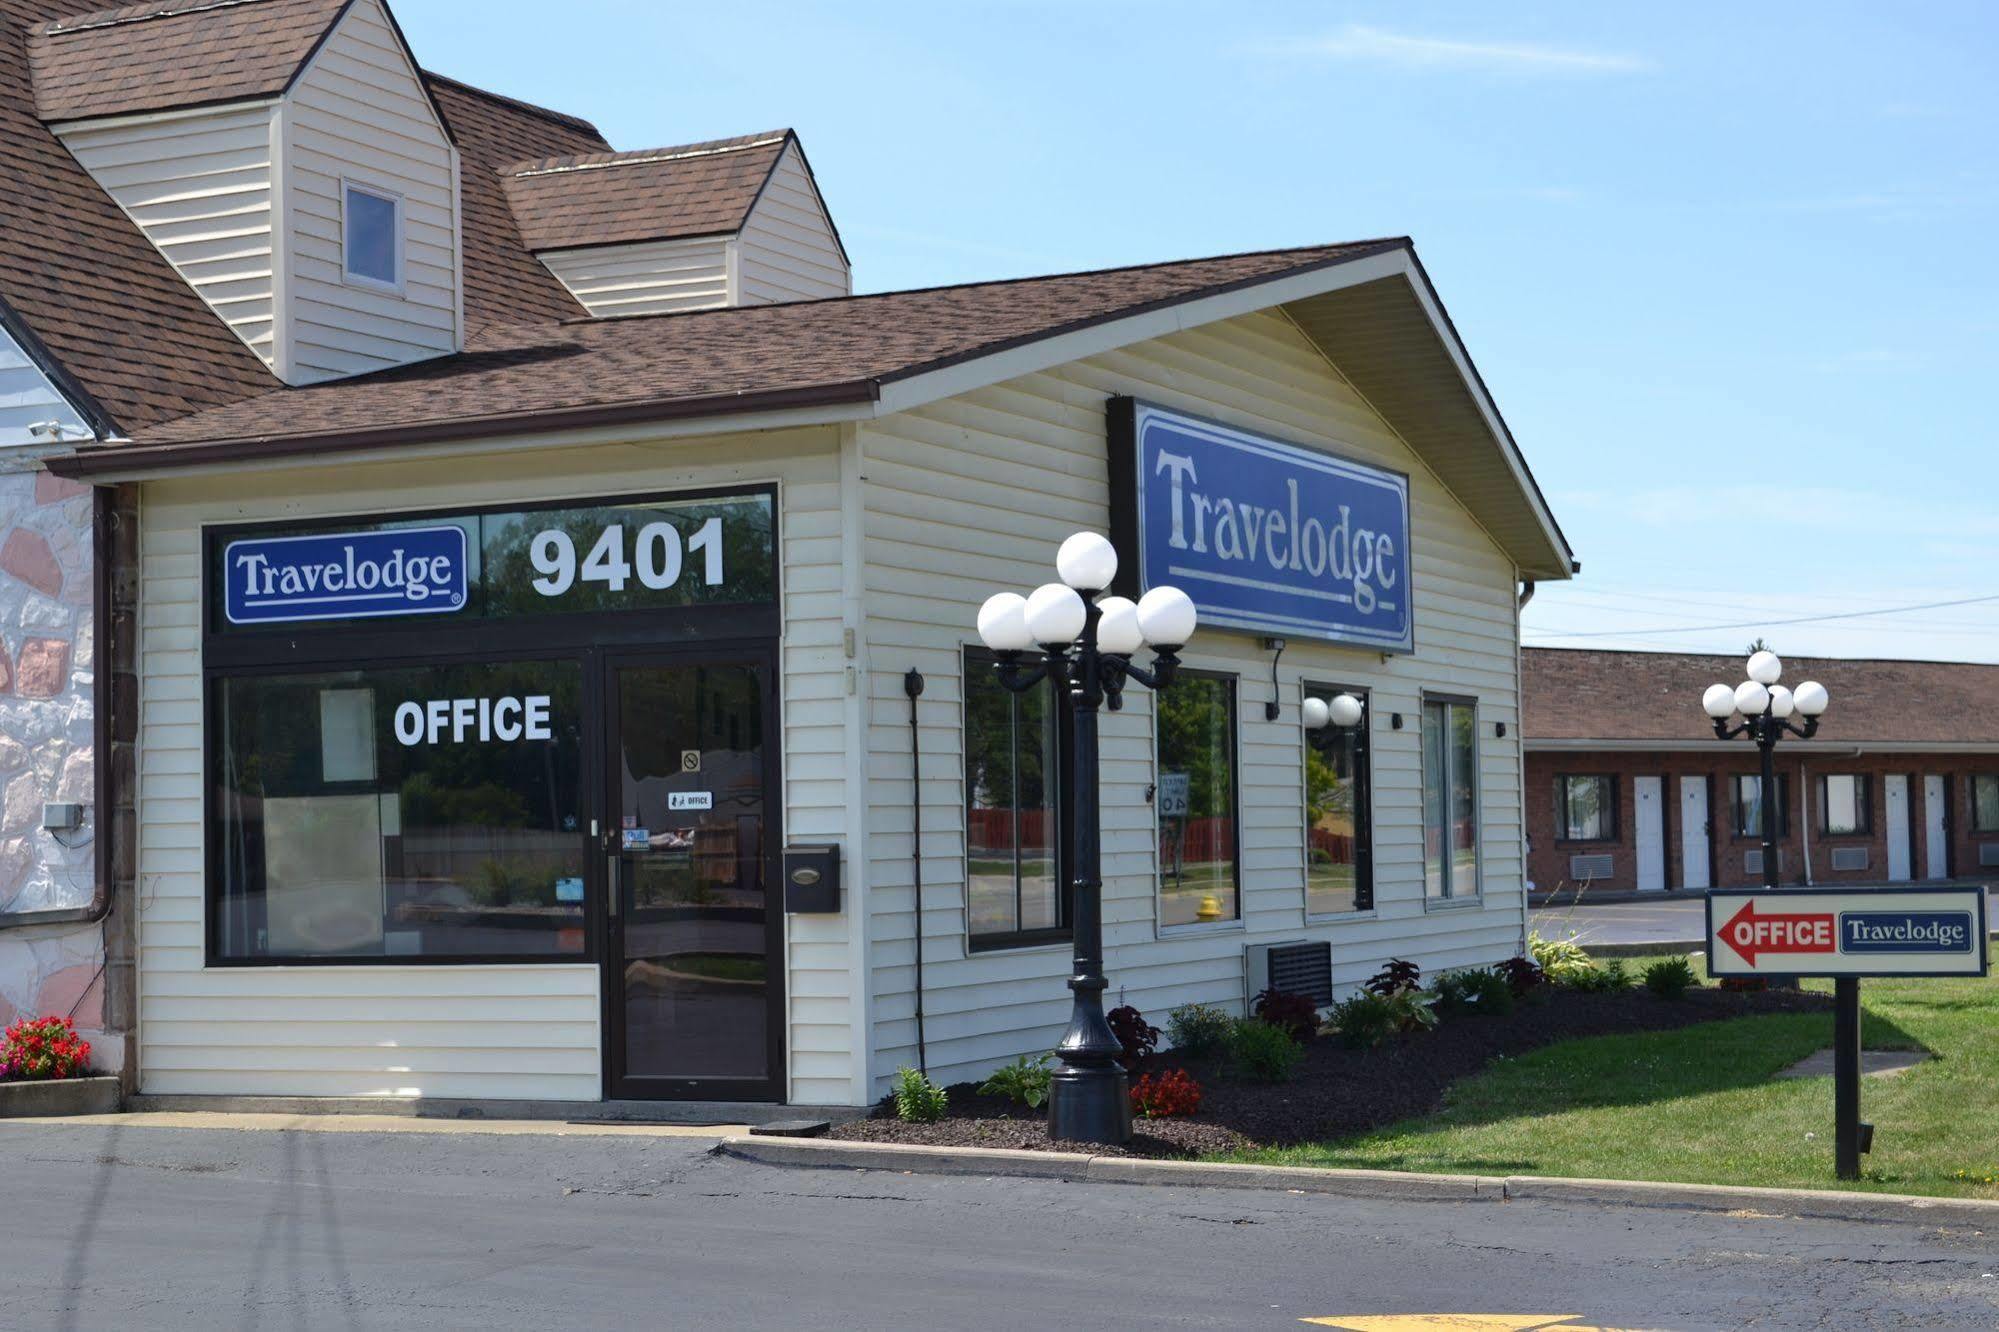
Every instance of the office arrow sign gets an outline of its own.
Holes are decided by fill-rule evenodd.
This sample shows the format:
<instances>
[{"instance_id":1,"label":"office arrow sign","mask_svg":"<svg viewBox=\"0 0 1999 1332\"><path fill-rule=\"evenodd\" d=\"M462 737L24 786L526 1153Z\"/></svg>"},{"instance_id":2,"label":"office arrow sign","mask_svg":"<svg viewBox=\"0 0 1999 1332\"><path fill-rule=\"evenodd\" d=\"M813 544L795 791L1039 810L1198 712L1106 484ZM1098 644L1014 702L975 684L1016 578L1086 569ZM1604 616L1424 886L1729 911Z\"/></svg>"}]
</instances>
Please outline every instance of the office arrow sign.
<instances>
[{"instance_id":1,"label":"office arrow sign","mask_svg":"<svg viewBox=\"0 0 1999 1332\"><path fill-rule=\"evenodd\" d=\"M1759 975L1858 976L1985 975L1989 961L1985 890L1971 886L1962 888L1880 888L1768 890L1716 890L1707 895L1709 973L1718 977Z\"/></svg>"}]
</instances>

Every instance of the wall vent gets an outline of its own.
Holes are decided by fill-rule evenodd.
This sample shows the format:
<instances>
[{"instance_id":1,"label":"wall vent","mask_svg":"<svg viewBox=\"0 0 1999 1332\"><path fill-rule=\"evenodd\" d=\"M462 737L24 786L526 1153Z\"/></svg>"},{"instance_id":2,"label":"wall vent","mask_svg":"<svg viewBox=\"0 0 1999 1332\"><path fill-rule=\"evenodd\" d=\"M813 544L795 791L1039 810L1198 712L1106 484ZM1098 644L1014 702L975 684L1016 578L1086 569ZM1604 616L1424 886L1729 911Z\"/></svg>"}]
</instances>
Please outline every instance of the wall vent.
<instances>
[{"instance_id":1,"label":"wall vent","mask_svg":"<svg viewBox=\"0 0 1999 1332\"><path fill-rule=\"evenodd\" d=\"M1246 950L1245 1001L1252 1004L1257 993L1269 989L1308 996L1321 1009L1333 1003L1331 948L1329 941L1293 941L1279 944L1252 944Z\"/></svg>"},{"instance_id":2,"label":"wall vent","mask_svg":"<svg viewBox=\"0 0 1999 1332\"><path fill-rule=\"evenodd\" d=\"M1831 868L1836 871L1853 871L1864 870L1869 867L1870 856L1869 849L1865 847L1836 847L1831 850Z\"/></svg>"},{"instance_id":3,"label":"wall vent","mask_svg":"<svg viewBox=\"0 0 1999 1332\"><path fill-rule=\"evenodd\" d=\"M1979 846L1979 863L1981 867L1999 866L1999 842L1981 842Z\"/></svg>"},{"instance_id":4,"label":"wall vent","mask_svg":"<svg viewBox=\"0 0 1999 1332\"><path fill-rule=\"evenodd\" d=\"M1759 848L1745 852L1744 859L1744 870L1746 874L1761 875L1763 871L1763 853ZM1787 870L1788 852L1780 847L1778 855L1778 869L1780 874Z\"/></svg>"},{"instance_id":5,"label":"wall vent","mask_svg":"<svg viewBox=\"0 0 1999 1332\"><path fill-rule=\"evenodd\" d=\"M1614 872L1614 860L1610 853L1571 855L1569 863L1569 875L1572 880L1584 882L1610 878Z\"/></svg>"}]
</instances>

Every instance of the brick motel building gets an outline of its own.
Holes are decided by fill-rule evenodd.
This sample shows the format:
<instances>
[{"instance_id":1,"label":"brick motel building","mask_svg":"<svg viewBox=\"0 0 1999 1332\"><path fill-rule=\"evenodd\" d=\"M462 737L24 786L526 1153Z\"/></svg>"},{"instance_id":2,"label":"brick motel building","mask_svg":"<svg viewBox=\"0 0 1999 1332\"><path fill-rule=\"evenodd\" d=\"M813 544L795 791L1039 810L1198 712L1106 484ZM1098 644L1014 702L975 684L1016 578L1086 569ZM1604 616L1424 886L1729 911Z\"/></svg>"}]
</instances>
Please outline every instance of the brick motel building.
<instances>
[{"instance_id":1,"label":"brick motel building","mask_svg":"<svg viewBox=\"0 0 1999 1332\"><path fill-rule=\"evenodd\" d=\"M1745 679L1744 656L1527 648L1522 653L1522 708L1530 882L1533 890L1668 891L1761 884L1760 755L1748 739L1718 740L1700 705L1704 688ZM1785 737L1776 750L1781 881L1793 885L1924 881L1985 876L1999 863L1999 666L1960 663L1786 657L1783 684L1818 680L1832 699L1813 740Z\"/></svg>"}]
</instances>

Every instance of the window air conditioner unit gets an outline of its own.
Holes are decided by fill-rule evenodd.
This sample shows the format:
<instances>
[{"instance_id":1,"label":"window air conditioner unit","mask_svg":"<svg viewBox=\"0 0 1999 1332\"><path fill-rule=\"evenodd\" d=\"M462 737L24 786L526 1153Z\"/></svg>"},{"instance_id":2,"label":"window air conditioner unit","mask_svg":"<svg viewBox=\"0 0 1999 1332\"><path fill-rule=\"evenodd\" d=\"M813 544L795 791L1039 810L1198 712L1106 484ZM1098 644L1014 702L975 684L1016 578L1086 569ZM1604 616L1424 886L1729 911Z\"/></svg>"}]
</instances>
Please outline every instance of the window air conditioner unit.
<instances>
[{"instance_id":1,"label":"window air conditioner unit","mask_svg":"<svg viewBox=\"0 0 1999 1332\"><path fill-rule=\"evenodd\" d=\"M1587 882L1610 878L1614 871L1613 855L1606 853L1571 855L1569 863L1569 873L1572 880L1579 882Z\"/></svg>"},{"instance_id":2,"label":"window air conditioner unit","mask_svg":"<svg viewBox=\"0 0 1999 1332\"><path fill-rule=\"evenodd\" d=\"M1763 872L1763 855L1760 848L1744 852L1744 869L1746 874L1759 875ZM1778 855L1778 868L1781 875L1787 867L1787 852L1780 847Z\"/></svg>"},{"instance_id":3,"label":"window air conditioner unit","mask_svg":"<svg viewBox=\"0 0 1999 1332\"><path fill-rule=\"evenodd\" d=\"M1283 943L1247 945L1246 953L1245 1003L1247 1008L1263 990L1274 990L1308 996L1321 1010L1333 1004L1331 949L1329 941L1292 941Z\"/></svg>"},{"instance_id":4,"label":"window air conditioner unit","mask_svg":"<svg viewBox=\"0 0 1999 1332\"><path fill-rule=\"evenodd\" d=\"M1838 871L1854 871L1867 869L1871 860L1868 847L1836 847L1831 850L1831 867Z\"/></svg>"},{"instance_id":5,"label":"window air conditioner unit","mask_svg":"<svg viewBox=\"0 0 1999 1332\"><path fill-rule=\"evenodd\" d=\"M1981 867L1999 866L1999 842L1984 842L1979 844L1979 863Z\"/></svg>"}]
</instances>

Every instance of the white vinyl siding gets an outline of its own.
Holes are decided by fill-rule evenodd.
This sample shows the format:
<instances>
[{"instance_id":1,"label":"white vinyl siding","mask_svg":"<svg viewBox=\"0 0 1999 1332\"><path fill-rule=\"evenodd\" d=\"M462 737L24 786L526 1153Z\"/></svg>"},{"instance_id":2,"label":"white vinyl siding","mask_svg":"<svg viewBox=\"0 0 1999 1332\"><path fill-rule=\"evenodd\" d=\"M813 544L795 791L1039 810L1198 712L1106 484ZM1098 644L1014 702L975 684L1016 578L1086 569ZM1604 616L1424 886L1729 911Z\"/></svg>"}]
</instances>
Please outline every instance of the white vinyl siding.
<instances>
[{"instance_id":1,"label":"white vinyl siding","mask_svg":"<svg viewBox=\"0 0 1999 1332\"><path fill-rule=\"evenodd\" d=\"M458 207L454 152L377 0L356 0L281 105L282 185L290 249L282 283L289 320L280 363L288 383L308 383L376 370L451 352L459 345ZM343 180L401 200L402 256L399 292L345 279L341 231Z\"/></svg>"},{"instance_id":2,"label":"white vinyl siding","mask_svg":"<svg viewBox=\"0 0 1999 1332\"><path fill-rule=\"evenodd\" d=\"M537 256L592 316L601 317L654 314L723 307L728 304L728 237L700 238L550 251Z\"/></svg>"},{"instance_id":3,"label":"white vinyl siding","mask_svg":"<svg viewBox=\"0 0 1999 1332\"><path fill-rule=\"evenodd\" d=\"M1336 983L1351 988L1391 957L1411 958L1428 971L1510 957L1521 947L1521 837L1513 566L1478 525L1282 314L1263 313L1186 331L962 395L860 427L867 505L869 862L874 1015L873 1092L899 1064L914 1062L909 730L901 674L913 665L928 678L921 706L926 1037L932 1074L950 1083L1017 1054L1051 1049L1068 1016L1066 945L972 955L966 953L960 650L974 640L977 606L996 589L1026 590L1052 578L1056 544L1075 529L1106 529L1105 398L1125 393L1410 473L1416 653L1389 657L1291 638L1279 675L1280 719L1263 720L1272 685L1270 656L1250 634L1198 633L1185 664L1239 675L1242 922L1161 937L1156 918L1156 819L1144 795L1154 776L1151 697L1133 686L1123 712L1102 715L1102 778L1108 1004L1133 1003L1159 1022L1170 1007L1195 1000L1241 1007L1245 944L1310 937L1333 939ZM1306 922L1304 889L1302 680L1335 680L1371 691L1375 911L1337 922ZM1421 700L1425 691L1478 697L1483 898L1447 910L1425 909L1420 754Z\"/></svg>"},{"instance_id":4,"label":"white vinyl siding","mask_svg":"<svg viewBox=\"0 0 1999 1332\"><path fill-rule=\"evenodd\" d=\"M851 275L831 223L795 142L787 146L738 238L738 304L749 305L844 296L851 294Z\"/></svg>"},{"instance_id":5,"label":"white vinyl siding","mask_svg":"<svg viewBox=\"0 0 1999 1332\"><path fill-rule=\"evenodd\" d=\"M784 613L780 707L784 746L784 819L788 840L843 842L863 794L850 783L844 755L847 678L839 431L822 429L486 456L474 469L459 461L355 464L306 472L265 472L149 483L142 489L141 714L139 882L140 1088L148 1093L485 1097L591 1100L600 1096L599 972L595 964L205 967L199 546L201 526L259 515L293 519L774 482L779 485ZM788 918L787 1029L791 1100L802 1103L848 1103L855 1100L852 913Z\"/></svg>"},{"instance_id":6,"label":"white vinyl siding","mask_svg":"<svg viewBox=\"0 0 1999 1332\"><path fill-rule=\"evenodd\" d=\"M274 106L263 104L200 112L56 126L56 131L68 149L212 309L267 365L274 364L273 171Z\"/></svg>"},{"instance_id":7,"label":"white vinyl siding","mask_svg":"<svg viewBox=\"0 0 1999 1332\"><path fill-rule=\"evenodd\" d=\"M57 442L50 434L32 434L29 427L54 422L64 427L64 438L71 443L90 433L81 417L7 332L0 328L0 447L37 444L46 446Z\"/></svg>"}]
</instances>

